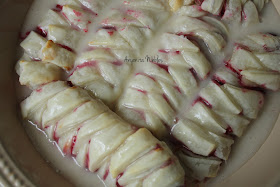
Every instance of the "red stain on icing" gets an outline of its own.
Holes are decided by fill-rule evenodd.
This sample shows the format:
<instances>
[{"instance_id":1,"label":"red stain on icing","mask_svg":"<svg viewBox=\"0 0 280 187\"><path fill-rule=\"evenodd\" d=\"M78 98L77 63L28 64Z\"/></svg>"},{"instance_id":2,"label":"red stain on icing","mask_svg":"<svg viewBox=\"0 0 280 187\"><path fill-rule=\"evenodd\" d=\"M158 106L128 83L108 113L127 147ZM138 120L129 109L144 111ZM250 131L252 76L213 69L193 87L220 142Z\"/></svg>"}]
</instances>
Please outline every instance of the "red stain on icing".
<instances>
[{"instance_id":1,"label":"red stain on icing","mask_svg":"<svg viewBox=\"0 0 280 187\"><path fill-rule=\"evenodd\" d=\"M97 63L96 61L88 61L90 62L86 62L77 66L74 70L69 76L70 77L76 72L74 71L78 71L76 70L81 69L87 67L96 67Z\"/></svg>"},{"instance_id":2,"label":"red stain on icing","mask_svg":"<svg viewBox=\"0 0 280 187\"><path fill-rule=\"evenodd\" d=\"M170 50L164 49L159 49L158 52L162 53L166 53L166 54L170 52Z\"/></svg>"},{"instance_id":3,"label":"red stain on icing","mask_svg":"<svg viewBox=\"0 0 280 187\"><path fill-rule=\"evenodd\" d=\"M40 93L41 91L42 93L42 88L38 88L40 89L36 89L36 92Z\"/></svg>"},{"instance_id":4,"label":"red stain on icing","mask_svg":"<svg viewBox=\"0 0 280 187\"><path fill-rule=\"evenodd\" d=\"M179 122L179 118L177 116L174 120L174 124L177 124Z\"/></svg>"},{"instance_id":5,"label":"red stain on icing","mask_svg":"<svg viewBox=\"0 0 280 187\"><path fill-rule=\"evenodd\" d=\"M137 89L137 91L142 93L146 95L147 93L147 91L139 89Z\"/></svg>"},{"instance_id":6,"label":"red stain on icing","mask_svg":"<svg viewBox=\"0 0 280 187\"><path fill-rule=\"evenodd\" d=\"M87 152L85 162L85 168L89 169L89 152Z\"/></svg>"},{"instance_id":7,"label":"red stain on icing","mask_svg":"<svg viewBox=\"0 0 280 187\"><path fill-rule=\"evenodd\" d=\"M202 6L198 6L192 5L192 8L196 9L201 12L205 12L204 11L201 7Z\"/></svg>"},{"instance_id":8,"label":"red stain on icing","mask_svg":"<svg viewBox=\"0 0 280 187\"><path fill-rule=\"evenodd\" d=\"M230 60L228 61L224 61L224 64L228 69L237 74L240 75L240 71L242 70L238 71L233 67L232 66L230 62Z\"/></svg>"},{"instance_id":9,"label":"red stain on icing","mask_svg":"<svg viewBox=\"0 0 280 187\"><path fill-rule=\"evenodd\" d=\"M194 35L194 33L192 32L188 33L178 32L180 33L176 33L176 35L181 36L182 36L189 39L190 37Z\"/></svg>"},{"instance_id":10,"label":"red stain on icing","mask_svg":"<svg viewBox=\"0 0 280 187\"><path fill-rule=\"evenodd\" d=\"M136 18L139 18L141 16L141 12L139 11L128 9L126 12L127 14L132 16Z\"/></svg>"},{"instance_id":11,"label":"red stain on icing","mask_svg":"<svg viewBox=\"0 0 280 187\"><path fill-rule=\"evenodd\" d=\"M73 25L71 21L69 19L64 12L60 13L72 24L70 25Z\"/></svg>"},{"instance_id":12,"label":"red stain on icing","mask_svg":"<svg viewBox=\"0 0 280 187\"><path fill-rule=\"evenodd\" d=\"M59 140L59 136L58 138L56 134L58 123L59 122L57 122L54 129L53 136L54 141L58 143Z\"/></svg>"},{"instance_id":13,"label":"red stain on icing","mask_svg":"<svg viewBox=\"0 0 280 187\"><path fill-rule=\"evenodd\" d=\"M195 69L193 68L189 69L189 70L195 78L196 76L197 78L197 73Z\"/></svg>"},{"instance_id":14,"label":"red stain on icing","mask_svg":"<svg viewBox=\"0 0 280 187\"><path fill-rule=\"evenodd\" d=\"M267 52L273 52L274 50L268 47L266 43L265 45L263 45L264 50Z\"/></svg>"},{"instance_id":15,"label":"red stain on icing","mask_svg":"<svg viewBox=\"0 0 280 187\"><path fill-rule=\"evenodd\" d=\"M140 75L146 76L147 77L153 80L154 81L155 81L157 80L153 77L144 73L136 73L135 76Z\"/></svg>"},{"instance_id":16,"label":"red stain on icing","mask_svg":"<svg viewBox=\"0 0 280 187\"><path fill-rule=\"evenodd\" d=\"M168 69L168 65L160 64L154 62L150 62L156 65L162 69L163 69L168 73L169 73Z\"/></svg>"},{"instance_id":17,"label":"red stain on icing","mask_svg":"<svg viewBox=\"0 0 280 187\"><path fill-rule=\"evenodd\" d=\"M162 94L163 97L168 104L171 105L170 101L169 100L169 99L166 94Z\"/></svg>"},{"instance_id":18,"label":"red stain on icing","mask_svg":"<svg viewBox=\"0 0 280 187\"><path fill-rule=\"evenodd\" d=\"M195 0L195 3L200 6L201 6L201 4L205 1L203 0Z\"/></svg>"},{"instance_id":19,"label":"red stain on icing","mask_svg":"<svg viewBox=\"0 0 280 187\"><path fill-rule=\"evenodd\" d=\"M247 20L247 16L244 10L243 9L242 13L244 20Z\"/></svg>"},{"instance_id":20,"label":"red stain on icing","mask_svg":"<svg viewBox=\"0 0 280 187\"><path fill-rule=\"evenodd\" d=\"M73 52L75 51L71 48L65 45L61 44L56 44L59 46L71 52Z\"/></svg>"},{"instance_id":21,"label":"red stain on icing","mask_svg":"<svg viewBox=\"0 0 280 187\"><path fill-rule=\"evenodd\" d=\"M120 66L124 64L120 61L119 61L112 62L113 65Z\"/></svg>"},{"instance_id":22,"label":"red stain on icing","mask_svg":"<svg viewBox=\"0 0 280 187\"><path fill-rule=\"evenodd\" d=\"M93 11L89 8L83 5L82 4L82 9L87 12L95 16L99 16L98 15L97 13Z\"/></svg>"},{"instance_id":23,"label":"red stain on icing","mask_svg":"<svg viewBox=\"0 0 280 187\"><path fill-rule=\"evenodd\" d=\"M73 151L76 143L77 137L77 135L73 136L71 143L70 152L72 156L77 156L73 154ZM78 130L79 130L79 129L78 128Z\"/></svg>"},{"instance_id":24,"label":"red stain on icing","mask_svg":"<svg viewBox=\"0 0 280 187\"><path fill-rule=\"evenodd\" d=\"M266 89L266 87L267 89L266 84L262 84L260 85L261 87Z\"/></svg>"},{"instance_id":25,"label":"red stain on icing","mask_svg":"<svg viewBox=\"0 0 280 187\"><path fill-rule=\"evenodd\" d=\"M109 168L107 168L103 177L104 182L107 178L109 174Z\"/></svg>"},{"instance_id":26,"label":"red stain on icing","mask_svg":"<svg viewBox=\"0 0 280 187\"><path fill-rule=\"evenodd\" d=\"M74 10L73 9L74 14L78 17L79 17L83 14L81 12Z\"/></svg>"},{"instance_id":27,"label":"red stain on icing","mask_svg":"<svg viewBox=\"0 0 280 187\"><path fill-rule=\"evenodd\" d=\"M23 40L27 38L31 32L32 31L29 31L24 34L20 33L19 36L20 39Z\"/></svg>"},{"instance_id":28,"label":"red stain on icing","mask_svg":"<svg viewBox=\"0 0 280 187\"><path fill-rule=\"evenodd\" d=\"M237 43L233 44L235 45L235 50L241 50L239 49L245 50L251 52L252 52L250 48L247 46Z\"/></svg>"},{"instance_id":29,"label":"red stain on icing","mask_svg":"<svg viewBox=\"0 0 280 187\"><path fill-rule=\"evenodd\" d=\"M96 67L97 63L96 61L88 61L90 62L86 62L77 66L77 69L80 69L86 67L92 67L92 66Z\"/></svg>"},{"instance_id":30,"label":"red stain on icing","mask_svg":"<svg viewBox=\"0 0 280 187\"><path fill-rule=\"evenodd\" d=\"M62 15L70 22L69 18L67 17L65 13L62 12Z\"/></svg>"},{"instance_id":31,"label":"red stain on icing","mask_svg":"<svg viewBox=\"0 0 280 187\"><path fill-rule=\"evenodd\" d=\"M145 120L146 120L145 113L143 111L135 109L131 109L134 111L139 114L142 119Z\"/></svg>"},{"instance_id":32,"label":"red stain on icing","mask_svg":"<svg viewBox=\"0 0 280 187\"><path fill-rule=\"evenodd\" d=\"M47 32L40 27L38 26L33 30L32 31L33 31L40 35L41 36L45 38L47 37ZM20 34L19 37L22 41L23 40L25 39L30 35L31 31L27 31L29 32L27 32L24 34Z\"/></svg>"},{"instance_id":33,"label":"red stain on icing","mask_svg":"<svg viewBox=\"0 0 280 187\"><path fill-rule=\"evenodd\" d=\"M120 185L118 181L119 181L119 180L123 175L125 173L121 173L117 176L116 181L116 186L119 187L124 187Z\"/></svg>"},{"instance_id":34,"label":"red stain on icing","mask_svg":"<svg viewBox=\"0 0 280 187\"><path fill-rule=\"evenodd\" d=\"M61 12L63 8L63 6L58 4L57 4L55 8L51 9L56 12Z\"/></svg>"},{"instance_id":35,"label":"red stain on icing","mask_svg":"<svg viewBox=\"0 0 280 187\"><path fill-rule=\"evenodd\" d=\"M160 168L164 168L169 166L174 163L174 162L171 158L167 160Z\"/></svg>"},{"instance_id":36,"label":"red stain on icing","mask_svg":"<svg viewBox=\"0 0 280 187\"><path fill-rule=\"evenodd\" d=\"M167 54L170 53L172 55L178 55L182 53L179 51L172 51L168 49L159 49L158 52Z\"/></svg>"},{"instance_id":37,"label":"red stain on icing","mask_svg":"<svg viewBox=\"0 0 280 187\"><path fill-rule=\"evenodd\" d=\"M219 86L223 85L227 82L221 78L217 76L213 76L212 81Z\"/></svg>"},{"instance_id":38,"label":"red stain on icing","mask_svg":"<svg viewBox=\"0 0 280 187\"><path fill-rule=\"evenodd\" d=\"M233 130L229 125L226 130L226 133L224 134L229 134L229 135L233 133Z\"/></svg>"},{"instance_id":39,"label":"red stain on icing","mask_svg":"<svg viewBox=\"0 0 280 187\"><path fill-rule=\"evenodd\" d=\"M85 168L89 169L89 164L90 160L89 155L89 148L91 141L90 139L88 143L89 144L87 150L85 161Z\"/></svg>"},{"instance_id":40,"label":"red stain on icing","mask_svg":"<svg viewBox=\"0 0 280 187\"><path fill-rule=\"evenodd\" d=\"M180 88L178 87L180 86L174 86L175 89L180 93L182 93Z\"/></svg>"},{"instance_id":41,"label":"red stain on icing","mask_svg":"<svg viewBox=\"0 0 280 187\"><path fill-rule=\"evenodd\" d=\"M77 135L79 131L81 128L82 127L79 127L76 132L76 133L75 137L74 135L71 142L70 153L72 156L76 156L77 155L73 154L73 151L76 144L77 139Z\"/></svg>"},{"instance_id":42,"label":"red stain on icing","mask_svg":"<svg viewBox=\"0 0 280 187\"><path fill-rule=\"evenodd\" d=\"M46 36L47 38L47 32L41 28L42 27L37 26L35 32L36 32L40 35L45 38Z\"/></svg>"},{"instance_id":43,"label":"red stain on icing","mask_svg":"<svg viewBox=\"0 0 280 187\"><path fill-rule=\"evenodd\" d=\"M62 13L62 14L71 24L72 29L79 31L81 30L78 26L71 22L68 17L67 17L65 13ZM82 30L85 32L88 32L88 29L87 28Z\"/></svg>"},{"instance_id":44,"label":"red stain on icing","mask_svg":"<svg viewBox=\"0 0 280 187\"><path fill-rule=\"evenodd\" d=\"M77 107L72 111L75 112L76 112L80 106L78 107Z\"/></svg>"},{"instance_id":45,"label":"red stain on icing","mask_svg":"<svg viewBox=\"0 0 280 187\"><path fill-rule=\"evenodd\" d=\"M114 33L114 31L107 31L107 32L111 37Z\"/></svg>"},{"instance_id":46,"label":"red stain on icing","mask_svg":"<svg viewBox=\"0 0 280 187\"><path fill-rule=\"evenodd\" d=\"M217 157L215 153L216 153L216 149L215 149L207 156L210 157Z\"/></svg>"},{"instance_id":47,"label":"red stain on icing","mask_svg":"<svg viewBox=\"0 0 280 187\"><path fill-rule=\"evenodd\" d=\"M158 151L163 150L162 146L160 144L156 144L155 149L154 147L153 151Z\"/></svg>"},{"instance_id":48,"label":"red stain on icing","mask_svg":"<svg viewBox=\"0 0 280 187\"><path fill-rule=\"evenodd\" d=\"M120 31L124 31L125 30L125 26L124 28L119 29Z\"/></svg>"},{"instance_id":49,"label":"red stain on icing","mask_svg":"<svg viewBox=\"0 0 280 187\"><path fill-rule=\"evenodd\" d=\"M126 23L133 22L136 20L132 19L123 18L122 21ZM122 30L124 30L123 28Z\"/></svg>"},{"instance_id":50,"label":"red stain on icing","mask_svg":"<svg viewBox=\"0 0 280 187\"><path fill-rule=\"evenodd\" d=\"M117 31L116 27L114 26L104 26L100 28L103 29L110 30Z\"/></svg>"},{"instance_id":51,"label":"red stain on icing","mask_svg":"<svg viewBox=\"0 0 280 187\"><path fill-rule=\"evenodd\" d=\"M197 103L200 102L204 104L206 104L204 105L211 109L212 107L212 105L205 99L201 97L199 97L193 102L192 106L193 106Z\"/></svg>"}]
</instances>

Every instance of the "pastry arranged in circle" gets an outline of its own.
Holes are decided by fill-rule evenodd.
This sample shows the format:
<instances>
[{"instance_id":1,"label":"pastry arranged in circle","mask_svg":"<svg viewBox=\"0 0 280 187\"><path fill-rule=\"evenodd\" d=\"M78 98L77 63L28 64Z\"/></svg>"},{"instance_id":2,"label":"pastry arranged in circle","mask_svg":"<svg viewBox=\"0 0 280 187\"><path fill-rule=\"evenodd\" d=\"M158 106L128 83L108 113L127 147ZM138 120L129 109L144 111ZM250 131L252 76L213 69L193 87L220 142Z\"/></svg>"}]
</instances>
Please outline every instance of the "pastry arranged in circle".
<instances>
[{"instance_id":1,"label":"pastry arranged in circle","mask_svg":"<svg viewBox=\"0 0 280 187\"><path fill-rule=\"evenodd\" d=\"M267 1L241 1L207 0L201 1L183 0L119 0L115 1L87 0L58 0L56 6L49 11L37 28L28 33L20 45L24 54L17 64L16 69L21 85L27 86L33 91L29 97L22 102L21 106L23 118L29 120L43 130L51 140L57 143L64 154L74 157L79 165L97 174L110 186L163 186L170 187L183 186L217 176L222 163L229 158L232 145L236 137L241 137L251 121L257 118L265 102L265 90L278 91L280 86L279 62L280 58L280 37L267 33L247 33L238 40L234 38L234 47L231 51L231 35L227 25L237 23L245 27L259 22L259 13Z\"/></svg>"}]
</instances>

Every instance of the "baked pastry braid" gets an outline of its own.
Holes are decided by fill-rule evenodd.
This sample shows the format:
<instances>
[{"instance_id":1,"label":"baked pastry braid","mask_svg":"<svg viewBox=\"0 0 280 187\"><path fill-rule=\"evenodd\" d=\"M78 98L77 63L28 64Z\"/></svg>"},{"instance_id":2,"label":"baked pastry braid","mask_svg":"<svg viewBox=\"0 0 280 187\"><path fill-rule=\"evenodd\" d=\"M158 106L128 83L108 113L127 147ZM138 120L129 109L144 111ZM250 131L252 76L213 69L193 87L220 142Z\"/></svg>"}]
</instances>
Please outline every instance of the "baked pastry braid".
<instances>
[{"instance_id":1,"label":"baked pastry braid","mask_svg":"<svg viewBox=\"0 0 280 187\"><path fill-rule=\"evenodd\" d=\"M59 146L65 155L69 155L75 157L80 166L85 167L90 171L98 173L103 180L109 182L111 186L158 186L175 187L184 185L184 172L177 159L169 149L165 143L161 142L154 138L150 132L145 129L137 129L122 120L101 102L91 97L85 90L75 87L69 87L66 82L56 81L45 85L34 91L21 105L23 117L37 124L41 129L45 131L49 138L55 141Z\"/></svg>"},{"instance_id":2,"label":"baked pastry braid","mask_svg":"<svg viewBox=\"0 0 280 187\"><path fill-rule=\"evenodd\" d=\"M126 90L118 102L117 113L125 119L136 125L146 127L157 136L162 138L167 135L172 125L175 118L176 111L185 103L187 98L191 98L198 88L196 78L193 72L197 72L197 76L201 79L205 79L212 68L210 64L198 47L185 37L170 33L166 33L161 36L161 48L157 53L162 62L158 61L153 61L139 64L139 66L129 82Z\"/></svg>"},{"instance_id":3,"label":"baked pastry braid","mask_svg":"<svg viewBox=\"0 0 280 187\"><path fill-rule=\"evenodd\" d=\"M171 129L175 119L176 114L187 101L197 92L199 80L204 80L208 77L211 70L211 64L201 51L197 43L191 38L199 35L213 52L217 52L221 51L225 42L223 38L221 30L212 26L210 22L218 23L211 20L215 19L209 18L209 23L198 19L178 14L170 21L172 25L166 30L169 32L161 34L158 40L160 41L158 46L153 46L154 50L149 52L159 59L150 59L148 63L143 63L135 64L136 69L124 92L118 102L116 112L125 119L136 125L147 128L159 138L165 137Z\"/></svg>"},{"instance_id":4,"label":"baked pastry braid","mask_svg":"<svg viewBox=\"0 0 280 187\"><path fill-rule=\"evenodd\" d=\"M63 69L69 71L73 68L76 57L75 51L79 49L79 41L88 31L89 23L97 16L97 12L107 5L109 1L105 1L71 0L66 1L64 0L59 0L57 5L54 9L50 9L42 21L35 30L28 33L26 38L22 41L21 46L24 49L25 57L21 59L17 66L16 70L20 77L20 83L34 89L42 84L45 84L49 82L62 79L62 72L58 67Z\"/></svg>"},{"instance_id":5,"label":"baked pastry braid","mask_svg":"<svg viewBox=\"0 0 280 187\"><path fill-rule=\"evenodd\" d=\"M211 65L198 47L186 37L193 34L205 40L212 51L218 52L222 49L225 42L221 33L220 29L216 29L209 23L185 16L178 15L174 20L175 30L172 30L174 34L168 33L163 34L161 38L162 44L157 55L165 61L161 63L133 63L134 71L132 77L137 77L128 83L128 88L123 92L125 80L132 73L130 63L122 62L126 57L135 58L140 55L144 40L139 41L138 38L142 38L147 39L151 38L153 29L150 25L156 25L156 21L152 24L143 24L146 17L145 13L142 9L130 11L130 9L125 12L117 10L112 11L112 16L103 20L103 27L93 36L94 40L89 43L94 49L82 54L76 61L78 65L69 79L74 84L85 88L91 91L99 98L126 119L129 119L131 123L146 127L159 137L162 137L169 132L165 129L173 123L175 110L180 108L179 104L182 104L185 97L191 95L196 90L197 84L193 73L196 72L199 79L206 79L211 69ZM136 14L140 14L141 20L137 19ZM149 97L145 92L150 92L149 99L144 99ZM136 102L140 98L144 100L140 102ZM190 20L193 24L187 25ZM119 55L123 53L126 55ZM154 107L152 110L150 106Z\"/></svg>"},{"instance_id":6,"label":"baked pastry braid","mask_svg":"<svg viewBox=\"0 0 280 187\"><path fill-rule=\"evenodd\" d=\"M186 14L189 16L193 17L205 15L207 13L222 17L222 20L231 24L241 24L241 23L245 26L256 24L260 22L259 18L259 14L265 5L270 0L199 0L201 1L186 0L183 3L183 0L170 0L169 2L172 11L177 11L181 13Z\"/></svg>"},{"instance_id":7,"label":"baked pastry braid","mask_svg":"<svg viewBox=\"0 0 280 187\"><path fill-rule=\"evenodd\" d=\"M132 71L132 63L135 63L133 59L137 60L146 41L151 38L156 27L160 25L168 17L168 13L166 10L166 5L161 1L151 1L147 2L139 1L121 1L121 7L112 9L108 17L102 20L100 28L90 39L89 45L90 50L81 54L76 61L77 67L69 78L69 79L74 85L78 85L91 91L99 98L113 109L124 88L125 81Z\"/></svg>"},{"instance_id":8,"label":"baked pastry braid","mask_svg":"<svg viewBox=\"0 0 280 187\"><path fill-rule=\"evenodd\" d=\"M153 37L154 29L168 17L167 11L163 11L165 7L161 1L153 1L145 3L139 3L142 1L124 1L124 6L121 10L117 9L112 10L109 16L102 21L102 25L93 36L88 45L94 49L81 54L76 62L78 65L70 77L69 80L74 84L90 90L99 98L114 110L117 100L122 94L126 77L127 77L133 72L132 68L137 69L137 58L141 56L144 43ZM180 41L183 37L186 37L184 46L190 49L182 51L183 56L187 62L184 66L194 70L198 73L199 78L205 79L210 71L210 65L208 61L195 45L191 42L188 42L187 36L194 36L202 39L212 52L218 52L223 48L225 41L220 30L215 28L211 24L204 21L179 14L173 19L172 24L174 28L168 30L168 32L176 33L173 35L166 33L160 40L168 40L163 49L172 50L176 50L176 42ZM189 84L185 82L184 91L191 90L192 87L186 88ZM187 73L184 78L193 77L190 72L186 71ZM177 80L184 84L178 74L173 76L177 76ZM190 82L196 86L195 80L190 78ZM136 62L126 61L126 59L135 59ZM154 8L157 2L159 8ZM178 62L181 60L179 56L176 61ZM81 77L87 77L86 80ZM90 76L84 75L95 74ZM133 67L130 66L133 62ZM177 73L174 68L174 73ZM177 85L172 83L175 87ZM138 38L144 38L141 40Z\"/></svg>"},{"instance_id":9,"label":"baked pastry braid","mask_svg":"<svg viewBox=\"0 0 280 187\"><path fill-rule=\"evenodd\" d=\"M183 119L176 124L173 129L173 136L187 147L189 151L182 150L179 157L185 166L191 171L191 176L198 180L203 180L204 177L216 176L218 170L217 160L213 161L212 155L224 160L228 158L230 151L230 147L233 141L230 135L241 137L245 129L252 120L257 118L259 112L264 102L264 94L257 89L265 89L278 90L280 83L278 69L277 56L279 49L279 38L273 35L260 33L258 34L252 34L237 42L231 60L225 62L225 67L222 67L216 71L211 82L199 92L198 97L184 115L188 119ZM249 80L246 78L247 72L256 72L257 75L253 77ZM198 150L196 143L204 149ZM257 54L261 54L258 58Z\"/></svg>"},{"instance_id":10,"label":"baked pastry braid","mask_svg":"<svg viewBox=\"0 0 280 187\"><path fill-rule=\"evenodd\" d=\"M225 62L226 66L234 73L238 83L243 86L248 87L259 87L275 91L278 91L280 87L280 76L279 72L280 68L279 62L280 56L280 40L278 36L274 36L270 34L256 33L258 34L250 34L244 39L237 42L230 60ZM223 76L219 78L223 80Z\"/></svg>"},{"instance_id":11,"label":"baked pastry braid","mask_svg":"<svg viewBox=\"0 0 280 187\"><path fill-rule=\"evenodd\" d=\"M250 58L242 53L238 54L233 54L234 64L230 61L226 62L228 69L222 68L217 71L213 78L214 82L210 82L207 86L200 91L196 99L188 110L184 112L180 112L180 104L190 97L182 97L178 89L183 93L183 87L175 84L171 78L167 79L169 72L172 76L172 66L179 66L175 73L184 72L178 77L183 78L186 74L183 69L185 66L183 58L178 58L181 51L177 49L163 52L170 55L172 64L162 64L158 67L152 63L145 65L147 71L136 73L129 86L120 102L118 113L125 119L139 126L143 126L150 129L153 133L162 137L167 134L170 129L175 139L183 144L192 154L187 153L187 159L183 156L188 161L185 165L193 171L192 176L199 180L209 177L213 177L217 175L219 163L223 162L218 159L227 160L233 143L232 135L241 137L244 131L252 119L256 118L264 102L264 98L262 93L254 90L248 89L248 80L246 80L247 84L242 83L245 77L241 76L251 69L255 69L254 64L251 59L257 59L252 57ZM247 53L252 53L255 51L262 53L261 57L266 56L265 62L270 68L269 72L276 77L273 78L263 76L261 80L268 81L264 84L254 84L254 87L260 87L270 89L272 85L278 85L280 82L278 77L277 58L277 51L279 48L278 37L270 35L255 34L249 36L241 42L237 43L238 50L245 48ZM200 166L204 169L208 168L209 173L200 173L200 167L196 167L191 161L197 163L201 162ZM150 115L153 114L159 116L161 120L150 122ZM149 95L155 94L162 95L163 100L156 99ZM177 46L182 46L183 39L176 41ZM162 87L164 81L169 82L170 86ZM193 79L189 78L181 79L185 82ZM183 49L194 50L196 47L192 47ZM186 86L195 90L195 86ZM164 39L165 43L170 40ZM167 130L167 133L161 129ZM213 156L220 159L214 158L213 162ZM272 59L268 59L269 55ZM174 121L178 122L174 125Z\"/></svg>"}]
</instances>

